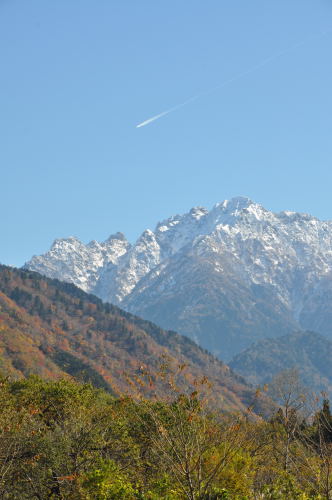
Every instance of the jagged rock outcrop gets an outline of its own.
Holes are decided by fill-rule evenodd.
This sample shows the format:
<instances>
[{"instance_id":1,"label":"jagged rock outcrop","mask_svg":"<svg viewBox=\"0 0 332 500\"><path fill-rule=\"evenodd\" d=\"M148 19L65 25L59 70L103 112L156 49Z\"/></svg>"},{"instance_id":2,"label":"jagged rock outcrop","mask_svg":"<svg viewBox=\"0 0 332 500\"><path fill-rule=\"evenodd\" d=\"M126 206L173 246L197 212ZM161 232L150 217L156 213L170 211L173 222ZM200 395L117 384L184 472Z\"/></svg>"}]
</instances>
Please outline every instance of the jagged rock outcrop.
<instances>
[{"instance_id":1,"label":"jagged rock outcrop","mask_svg":"<svg viewBox=\"0 0 332 500\"><path fill-rule=\"evenodd\" d=\"M50 251L42 256L32 258L26 267L51 277L71 282L85 290L96 294L103 299L156 322L166 328L172 328L195 339L198 343L226 359L250 345L253 341L268 337L284 335L297 329L312 329L332 337L332 222L319 220L313 216L288 211L273 213L247 198L239 197L215 205L211 211L198 207L183 215L176 215L158 224L154 231L146 230L134 245L130 245L122 235L111 236L105 243L90 242L87 246L73 238L56 240Z\"/></svg>"}]
</instances>

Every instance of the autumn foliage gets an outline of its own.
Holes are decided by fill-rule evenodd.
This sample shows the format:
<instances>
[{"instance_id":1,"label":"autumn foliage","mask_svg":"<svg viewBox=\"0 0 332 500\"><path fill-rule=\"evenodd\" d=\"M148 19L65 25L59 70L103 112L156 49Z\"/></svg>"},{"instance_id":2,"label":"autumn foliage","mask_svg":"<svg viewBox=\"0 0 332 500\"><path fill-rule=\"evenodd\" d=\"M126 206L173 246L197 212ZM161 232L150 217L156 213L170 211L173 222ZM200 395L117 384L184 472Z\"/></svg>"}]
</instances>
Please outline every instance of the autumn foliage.
<instances>
[{"instance_id":1,"label":"autumn foliage","mask_svg":"<svg viewBox=\"0 0 332 500\"><path fill-rule=\"evenodd\" d=\"M242 378L234 374L227 366L189 339L170 331L165 331L150 322L143 320L109 304L105 304L96 297L85 293L73 285L45 278L36 273L0 266L0 371L18 378L35 374L47 379L69 378L92 383L115 394L132 393L135 384L139 383L141 392L147 397L164 395L164 386L155 374L159 371L161 360L167 358L167 363L176 371L181 364L187 367L180 386L184 389L195 380L207 376L213 385L214 404L226 411L235 409L244 411L251 404L260 413L265 411L263 398L256 398L254 390L248 386Z\"/></svg>"}]
</instances>

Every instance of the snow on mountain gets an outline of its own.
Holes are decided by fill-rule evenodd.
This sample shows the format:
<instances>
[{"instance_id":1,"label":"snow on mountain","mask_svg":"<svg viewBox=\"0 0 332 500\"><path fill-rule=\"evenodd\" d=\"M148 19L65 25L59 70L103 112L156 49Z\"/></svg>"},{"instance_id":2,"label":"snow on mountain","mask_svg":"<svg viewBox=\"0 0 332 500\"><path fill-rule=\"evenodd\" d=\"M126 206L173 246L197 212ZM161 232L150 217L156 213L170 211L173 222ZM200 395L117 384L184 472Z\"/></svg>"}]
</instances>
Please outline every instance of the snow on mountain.
<instances>
[{"instance_id":1,"label":"snow on mountain","mask_svg":"<svg viewBox=\"0 0 332 500\"><path fill-rule=\"evenodd\" d=\"M94 241L86 245L74 238L56 240L48 253L32 259L24 266L53 278L71 282L85 290L159 323L165 328L173 328L194 338L204 346L228 357L258 338L280 335L299 327L311 328L318 325L317 330L332 337L331 315L332 293L332 221L321 221L312 216L288 211L273 213L247 198L237 197L217 204L209 211L201 207L194 208L184 215L177 215L157 224L154 231L146 230L133 246L119 232L102 243Z\"/></svg>"},{"instance_id":2,"label":"snow on mountain","mask_svg":"<svg viewBox=\"0 0 332 500\"><path fill-rule=\"evenodd\" d=\"M56 239L47 253L41 256L34 256L24 267L38 272L49 277L54 278L73 283L88 293L93 291L105 266L109 265L116 266L121 256L127 253L130 245L122 233L118 233L109 237L105 242L101 243L94 240L86 245L74 237L60 239Z\"/></svg>"}]
</instances>

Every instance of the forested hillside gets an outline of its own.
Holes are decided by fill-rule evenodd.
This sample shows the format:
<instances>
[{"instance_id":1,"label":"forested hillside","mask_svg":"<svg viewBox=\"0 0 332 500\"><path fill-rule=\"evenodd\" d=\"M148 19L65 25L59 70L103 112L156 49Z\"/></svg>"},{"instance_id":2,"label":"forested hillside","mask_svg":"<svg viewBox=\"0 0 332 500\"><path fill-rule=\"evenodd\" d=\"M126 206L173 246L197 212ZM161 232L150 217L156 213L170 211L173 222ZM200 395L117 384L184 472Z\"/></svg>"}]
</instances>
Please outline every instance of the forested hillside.
<instances>
[{"instance_id":1,"label":"forested hillside","mask_svg":"<svg viewBox=\"0 0 332 500\"><path fill-rule=\"evenodd\" d=\"M231 360L230 365L234 370L242 375L254 385L269 383L273 376L286 369L295 368L297 369L305 385L318 395L323 391L331 398L332 396L332 342L322 335L312 332L295 332L291 334L277 338L263 340L254 344Z\"/></svg>"},{"instance_id":2,"label":"forested hillside","mask_svg":"<svg viewBox=\"0 0 332 500\"><path fill-rule=\"evenodd\" d=\"M213 386L213 396L215 405L224 410L236 409L243 410L252 404L258 412L264 412L264 398L256 398L254 390L248 386L242 378L236 375L224 364L196 345L193 341L174 332L165 331L153 324L123 311L117 307L104 303L96 297L87 294L73 285L42 277L37 273L0 266L0 328L1 334L0 357L0 372L17 377L37 374L45 378L73 377L79 380L92 382L95 386L105 388L114 394L135 391L137 386L148 396L163 394L165 388L160 373L166 369L174 373L175 379L181 371L180 387L189 386L199 379L207 377Z\"/></svg>"}]
</instances>

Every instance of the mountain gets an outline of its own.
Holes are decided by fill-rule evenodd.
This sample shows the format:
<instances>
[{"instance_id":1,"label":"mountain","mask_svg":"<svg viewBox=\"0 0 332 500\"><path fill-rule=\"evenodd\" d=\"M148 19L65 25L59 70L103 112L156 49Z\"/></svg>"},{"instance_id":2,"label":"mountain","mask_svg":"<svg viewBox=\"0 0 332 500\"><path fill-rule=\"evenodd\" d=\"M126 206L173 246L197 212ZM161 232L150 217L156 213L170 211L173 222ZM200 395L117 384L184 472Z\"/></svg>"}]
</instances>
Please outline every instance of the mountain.
<instances>
[{"instance_id":1,"label":"mountain","mask_svg":"<svg viewBox=\"0 0 332 500\"><path fill-rule=\"evenodd\" d=\"M318 394L322 391L327 393L331 399L332 395L332 342L323 336L313 332L308 331L304 332L297 332L289 335L274 339L264 339L254 344L243 352L237 355L231 360L230 365L234 370L246 377L248 381L255 385L268 383L274 375L281 371L292 368L297 368L304 384Z\"/></svg>"},{"instance_id":2,"label":"mountain","mask_svg":"<svg viewBox=\"0 0 332 500\"><path fill-rule=\"evenodd\" d=\"M195 381L207 377L213 385L213 399L216 405L226 410L231 409L243 410L255 400L255 391L227 366L189 339L171 331L165 331L153 324L123 311L117 307L103 303L99 298L87 294L73 285L43 277L37 273L0 266L0 373L20 377L37 374L45 378L73 377L107 389L115 394L134 391L133 387L138 384L145 395L162 395L166 387L160 369L175 371L174 378L179 387L184 389ZM256 408L263 411L265 402L256 402Z\"/></svg>"},{"instance_id":3,"label":"mountain","mask_svg":"<svg viewBox=\"0 0 332 500\"><path fill-rule=\"evenodd\" d=\"M176 215L158 224L154 231L146 230L132 246L120 232L101 243L93 241L86 245L74 238L56 240L48 253L33 258L24 266L47 276L73 283L84 290L159 324L164 328L173 329L188 336L223 359L228 359L254 342L264 338L281 336L300 329L313 330L332 338L332 221L323 222L309 215L286 211L275 214L247 198L239 197L215 205L210 211L203 208L194 208L184 215Z\"/></svg>"}]
</instances>

